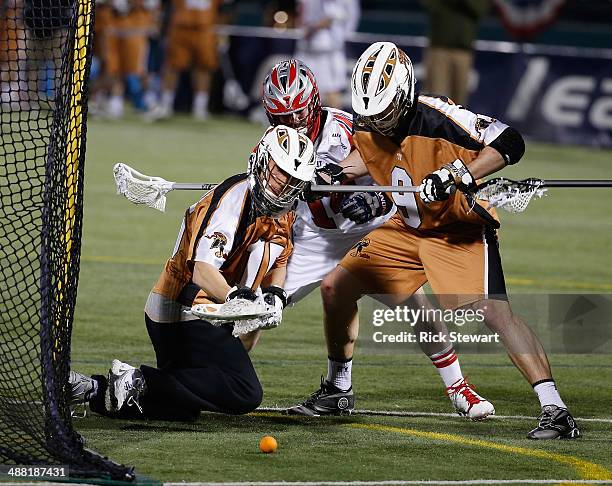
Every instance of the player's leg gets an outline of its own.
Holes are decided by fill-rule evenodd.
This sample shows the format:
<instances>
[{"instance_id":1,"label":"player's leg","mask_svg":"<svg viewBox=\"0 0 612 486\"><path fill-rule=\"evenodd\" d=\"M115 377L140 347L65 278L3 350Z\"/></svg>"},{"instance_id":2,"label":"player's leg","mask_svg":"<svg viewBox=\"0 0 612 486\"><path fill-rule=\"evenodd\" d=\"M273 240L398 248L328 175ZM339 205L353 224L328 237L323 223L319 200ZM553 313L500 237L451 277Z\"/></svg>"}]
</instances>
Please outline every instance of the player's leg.
<instances>
[{"instance_id":1,"label":"player's leg","mask_svg":"<svg viewBox=\"0 0 612 486\"><path fill-rule=\"evenodd\" d=\"M195 68L193 72L194 78L193 86L194 90L194 96L192 109L192 113L195 119L202 121L208 119L208 110L211 73L218 67L217 52L217 39L213 28L203 28L197 35L197 42L193 45Z\"/></svg>"},{"instance_id":2,"label":"player's leg","mask_svg":"<svg viewBox=\"0 0 612 486\"><path fill-rule=\"evenodd\" d=\"M335 269L322 280L321 293L323 302L325 331L328 353L328 372L326 378L322 380L320 389L304 402L288 410L289 413L308 415L338 414L352 411L354 401L351 378L353 351L359 328L357 309L357 300L365 293L385 294L391 298L395 295L403 295L395 304L406 299L405 295L413 292L425 282L424 272L415 271L406 272L406 266L413 267L415 263L403 254L404 250L409 249L414 241L405 241L405 236L401 229L401 224L392 219L358 242Z\"/></svg>"},{"instance_id":3,"label":"player's leg","mask_svg":"<svg viewBox=\"0 0 612 486\"><path fill-rule=\"evenodd\" d=\"M403 304L421 311L421 316L426 315L417 320L413 328L413 332L422 351L431 361L439 374L444 384L446 392L458 413L474 420L481 420L494 413L494 408L489 401L483 400L477 408L469 407L465 394L473 392L471 386L466 380L462 372L459 358L450 340L447 326L441 319L437 319L434 312L435 308L421 287L408 301ZM440 337L440 339L427 339L432 336Z\"/></svg>"},{"instance_id":4,"label":"player's leg","mask_svg":"<svg viewBox=\"0 0 612 486\"><path fill-rule=\"evenodd\" d=\"M87 398L93 411L107 415L125 417L144 417L163 420L191 420L196 418L202 410L234 414L249 413L261 403L262 389L249 357L240 340L231 335L231 329L225 326L215 327L203 321L164 324L155 322L146 317L147 329L155 350L158 364L157 368L142 365L139 369L115 360L107 377L94 376L96 391L83 393L83 398ZM72 394L77 395L77 385L82 389L87 387L75 381Z\"/></svg>"},{"instance_id":5,"label":"player's leg","mask_svg":"<svg viewBox=\"0 0 612 486\"><path fill-rule=\"evenodd\" d=\"M190 66L191 58L190 48L191 42L190 37L192 33L180 28L180 26L172 25L169 27L167 46L161 79L161 97L158 104L155 104L145 115L145 120L150 121L154 121L166 119L172 116L174 108L175 93L178 83L179 73Z\"/></svg>"},{"instance_id":6,"label":"player's leg","mask_svg":"<svg viewBox=\"0 0 612 486\"><path fill-rule=\"evenodd\" d=\"M447 49L438 47L428 47L425 55L426 75L426 88L427 92L434 94L447 96L450 92L451 86L450 80L452 79L451 64L449 58Z\"/></svg>"},{"instance_id":7,"label":"player's leg","mask_svg":"<svg viewBox=\"0 0 612 486\"><path fill-rule=\"evenodd\" d=\"M551 373L546 354L539 340L523 321L513 314L507 300L505 283L496 236L493 230L487 229L481 234L467 235L461 240L457 239L451 244L441 238L428 238L422 252L423 260L429 281L435 293L440 295L440 299L446 307L468 307L482 312L486 326L498 334L513 362L534 388L543 409L541 424L545 425L542 430L534 429L530 434L530 438L554 438L566 436L571 437L579 435L579 431L558 394Z\"/></svg>"}]
</instances>

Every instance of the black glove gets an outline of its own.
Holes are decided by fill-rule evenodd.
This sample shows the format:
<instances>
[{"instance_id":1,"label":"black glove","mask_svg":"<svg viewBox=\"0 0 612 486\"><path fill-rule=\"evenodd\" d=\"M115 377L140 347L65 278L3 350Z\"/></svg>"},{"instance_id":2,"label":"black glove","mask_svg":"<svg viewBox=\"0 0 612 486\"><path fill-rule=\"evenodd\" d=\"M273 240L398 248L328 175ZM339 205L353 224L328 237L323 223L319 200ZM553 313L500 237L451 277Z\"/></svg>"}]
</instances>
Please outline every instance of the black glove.
<instances>
[{"instance_id":1,"label":"black glove","mask_svg":"<svg viewBox=\"0 0 612 486\"><path fill-rule=\"evenodd\" d=\"M342 204L340 209L343 216L358 224L363 224L368 222L385 213L387 209L387 200L383 192L369 193L358 192L353 194L345 199Z\"/></svg>"},{"instance_id":2,"label":"black glove","mask_svg":"<svg viewBox=\"0 0 612 486\"><path fill-rule=\"evenodd\" d=\"M312 202L329 195L329 193L319 192L312 192L310 189L310 185L332 185L344 183L346 177L343 172L343 167L334 163L329 163L324 166L315 170L314 181L305 188L302 194L302 198L307 202Z\"/></svg>"},{"instance_id":3,"label":"black glove","mask_svg":"<svg viewBox=\"0 0 612 486\"><path fill-rule=\"evenodd\" d=\"M225 301L227 302L233 299L243 299L253 301L257 300L257 295L251 288L244 286L235 286L230 289L227 295Z\"/></svg>"},{"instance_id":4,"label":"black glove","mask_svg":"<svg viewBox=\"0 0 612 486\"><path fill-rule=\"evenodd\" d=\"M262 287L261 289L263 296L264 302L269 305L275 306L282 305L283 310L285 308L288 302L288 297L286 291L282 288L278 286L273 285L268 287Z\"/></svg>"},{"instance_id":5,"label":"black glove","mask_svg":"<svg viewBox=\"0 0 612 486\"><path fill-rule=\"evenodd\" d=\"M446 200L457 188L463 192L472 190L476 188L476 181L469 171L467 167L459 158L453 162L445 165L438 170L426 176L423 180L420 186L420 196L423 202L428 203Z\"/></svg>"}]
</instances>

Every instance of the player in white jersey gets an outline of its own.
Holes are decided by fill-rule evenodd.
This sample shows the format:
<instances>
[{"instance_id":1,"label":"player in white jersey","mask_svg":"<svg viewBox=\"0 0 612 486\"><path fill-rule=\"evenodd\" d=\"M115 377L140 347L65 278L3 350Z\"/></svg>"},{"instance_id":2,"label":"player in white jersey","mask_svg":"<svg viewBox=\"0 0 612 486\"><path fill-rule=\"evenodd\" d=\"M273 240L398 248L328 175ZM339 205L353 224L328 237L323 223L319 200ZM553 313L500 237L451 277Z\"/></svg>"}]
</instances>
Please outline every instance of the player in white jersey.
<instances>
[{"instance_id":1,"label":"player in white jersey","mask_svg":"<svg viewBox=\"0 0 612 486\"><path fill-rule=\"evenodd\" d=\"M299 201L296 211L297 217L293 227L294 251L295 258L290 259L285 289L294 304L315 288L349 250L368 233L388 220L395 213L395 206L381 193L371 194L357 193L344 200L344 195L339 193L311 202ZM271 125L284 124L305 132L313 142L316 152L316 165L319 169L331 163L337 164L346 158L354 148L352 140L352 115L343 111L321 106L316 82L310 69L298 59L280 62L271 70L264 83L263 103ZM368 176L358 180L357 184L374 185L372 179Z\"/></svg>"},{"instance_id":2,"label":"player in white jersey","mask_svg":"<svg viewBox=\"0 0 612 486\"><path fill-rule=\"evenodd\" d=\"M285 288L291 303L295 303L320 284L322 280L352 248L358 248L363 237L392 217L397 209L382 193L354 193L347 197L339 193L311 202L299 201L296 210L297 216L293 226L293 252L288 262ZM333 170L335 165L344 160L354 149L352 137L352 115L340 110L321 106L317 84L311 70L300 60L292 59L275 65L264 81L262 102L271 125L287 125L304 133L314 142L317 169L328 168ZM457 356L451 344L419 343L424 353L429 357L444 381L447 393L458 413L478 421L494 413L494 407L490 402L478 395L463 377ZM290 414L319 415L353 410L352 391L342 387L344 381L350 381L351 362L340 362L330 359L328 365L328 377L335 376L334 382L323 381L322 386L327 392L322 406L320 400L311 400L290 409ZM414 331L448 332L443 324L417 322ZM413 302L420 307L430 306L422 291ZM356 184L374 185L373 180L368 176L357 179Z\"/></svg>"},{"instance_id":3,"label":"player in white jersey","mask_svg":"<svg viewBox=\"0 0 612 486\"><path fill-rule=\"evenodd\" d=\"M296 57L302 60L312 69L318 82L318 87L325 103L330 106L341 107L341 95L347 84L347 63L345 51L345 40L348 34L356 30L359 20L360 9L358 0L300 0L298 4L298 24L303 30L303 37L298 40L296 48Z\"/></svg>"}]
</instances>

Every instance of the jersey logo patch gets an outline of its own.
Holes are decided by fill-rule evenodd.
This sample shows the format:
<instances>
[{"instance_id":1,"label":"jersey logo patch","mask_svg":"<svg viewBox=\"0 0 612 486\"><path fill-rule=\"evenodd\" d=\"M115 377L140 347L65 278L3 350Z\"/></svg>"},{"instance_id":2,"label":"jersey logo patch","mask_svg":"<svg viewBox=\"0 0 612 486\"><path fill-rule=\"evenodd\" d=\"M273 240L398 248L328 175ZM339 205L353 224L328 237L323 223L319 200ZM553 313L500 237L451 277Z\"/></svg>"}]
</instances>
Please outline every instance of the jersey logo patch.
<instances>
[{"instance_id":1,"label":"jersey logo patch","mask_svg":"<svg viewBox=\"0 0 612 486\"><path fill-rule=\"evenodd\" d=\"M227 244L227 237L223 233L215 232L211 235L205 235L206 238L213 240L210 246L210 250L216 249L215 255L217 258L221 258L226 259L228 255L224 251L225 247Z\"/></svg>"},{"instance_id":2,"label":"jersey logo patch","mask_svg":"<svg viewBox=\"0 0 612 486\"><path fill-rule=\"evenodd\" d=\"M478 115L476 120L475 127L476 131L480 134L482 134L482 131L486 130L490 125L496 121L496 119L479 115Z\"/></svg>"},{"instance_id":3,"label":"jersey logo patch","mask_svg":"<svg viewBox=\"0 0 612 486\"><path fill-rule=\"evenodd\" d=\"M366 237L367 238L364 238L353 246L353 250L350 252L350 256L368 259L371 257L362 251L370 244L370 239Z\"/></svg>"}]
</instances>

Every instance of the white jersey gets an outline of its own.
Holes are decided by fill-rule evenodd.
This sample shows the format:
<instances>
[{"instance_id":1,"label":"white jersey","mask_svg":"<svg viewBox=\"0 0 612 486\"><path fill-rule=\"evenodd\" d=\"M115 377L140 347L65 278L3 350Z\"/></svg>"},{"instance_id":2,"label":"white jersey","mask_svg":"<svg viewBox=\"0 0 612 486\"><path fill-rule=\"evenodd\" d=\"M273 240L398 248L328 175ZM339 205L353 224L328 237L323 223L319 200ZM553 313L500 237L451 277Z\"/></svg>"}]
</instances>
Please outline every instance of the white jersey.
<instances>
[{"instance_id":1,"label":"white jersey","mask_svg":"<svg viewBox=\"0 0 612 486\"><path fill-rule=\"evenodd\" d=\"M300 0L299 4L300 12L300 22L302 27L307 28L318 23L323 19L328 18L332 20L330 27L317 30L308 38L299 39L297 47L298 51L315 52L327 52L345 48L344 44L347 34L355 30L358 24L359 12L359 3L355 0Z\"/></svg>"},{"instance_id":2,"label":"white jersey","mask_svg":"<svg viewBox=\"0 0 612 486\"><path fill-rule=\"evenodd\" d=\"M299 201L296 212L297 216L293 231L294 237L298 237L305 231L327 234L332 233L338 234L355 232L359 233L368 232L379 226L391 217L393 210L365 224L358 224L344 217L339 211L342 200L346 194L337 193L311 203ZM346 158L354 147L352 139L352 115L346 112L332 108L324 107L325 121L319 135L315 141L316 161L317 168L323 167L329 163L339 163ZM361 185L376 185L369 175L356 179L355 183Z\"/></svg>"},{"instance_id":3,"label":"white jersey","mask_svg":"<svg viewBox=\"0 0 612 486\"><path fill-rule=\"evenodd\" d=\"M325 275L329 273L349 250L371 231L391 218L396 208L392 207L388 213L365 224L357 224L343 217L339 210L342 198L341 192L311 203L299 201L292 233L294 248L287 267L287 276L284 288L291 297L292 304L297 302L318 285ZM325 115L325 122L315 143L317 167L321 167L329 163L339 163L347 157L353 148L352 135L352 115L332 108L323 108ZM356 184L374 185L373 180L368 176L357 179Z\"/></svg>"}]
</instances>

